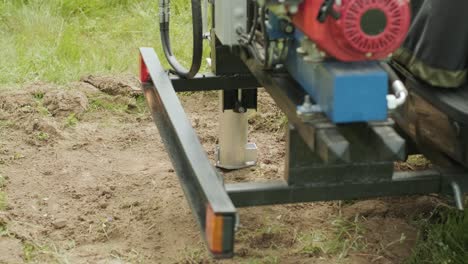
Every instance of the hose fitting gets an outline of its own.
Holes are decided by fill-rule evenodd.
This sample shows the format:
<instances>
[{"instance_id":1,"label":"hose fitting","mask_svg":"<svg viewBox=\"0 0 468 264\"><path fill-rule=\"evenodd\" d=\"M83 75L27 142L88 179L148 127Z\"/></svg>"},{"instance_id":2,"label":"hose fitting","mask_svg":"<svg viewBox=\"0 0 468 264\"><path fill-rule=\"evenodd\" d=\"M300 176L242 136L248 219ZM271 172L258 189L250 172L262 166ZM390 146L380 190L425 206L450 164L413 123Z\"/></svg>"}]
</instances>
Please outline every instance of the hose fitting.
<instances>
[{"instance_id":1,"label":"hose fitting","mask_svg":"<svg viewBox=\"0 0 468 264\"><path fill-rule=\"evenodd\" d=\"M397 108L405 103L408 97L409 93L404 84L400 79L393 69L385 62L381 62L380 64L383 69L387 72L390 81L393 94L388 94L387 97L387 101L388 109L393 110Z\"/></svg>"},{"instance_id":2,"label":"hose fitting","mask_svg":"<svg viewBox=\"0 0 468 264\"><path fill-rule=\"evenodd\" d=\"M201 0L192 0L191 3L192 14L193 34L193 54L191 66L188 70L183 66L179 62L173 53L170 40L170 0L160 0L159 4L160 26L160 35L163 48L166 59L173 69L174 73L183 78L193 78L198 72L201 66L203 51L203 28Z\"/></svg>"}]
</instances>

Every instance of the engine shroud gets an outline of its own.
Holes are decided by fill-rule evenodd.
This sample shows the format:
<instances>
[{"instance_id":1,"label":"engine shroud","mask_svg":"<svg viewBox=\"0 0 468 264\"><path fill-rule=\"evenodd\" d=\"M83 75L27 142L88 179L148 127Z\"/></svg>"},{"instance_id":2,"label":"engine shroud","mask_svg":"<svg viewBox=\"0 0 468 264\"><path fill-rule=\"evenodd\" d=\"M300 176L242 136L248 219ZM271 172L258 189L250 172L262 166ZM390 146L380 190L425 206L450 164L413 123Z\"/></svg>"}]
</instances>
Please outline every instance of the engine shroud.
<instances>
[{"instance_id":1,"label":"engine shroud","mask_svg":"<svg viewBox=\"0 0 468 264\"><path fill-rule=\"evenodd\" d=\"M385 58L400 46L404 40L409 29L411 17L411 12L408 0L342 0L340 5L333 3L330 7L328 11L323 11L327 8L324 3L329 1L315 0L304 0L300 6L297 14L293 16L293 23L300 30L320 48L330 56L342 61L351 61L374 60ZM323 12L327 12L322 22L318 17L323 16Z\"/></svg>"}]
</instances>

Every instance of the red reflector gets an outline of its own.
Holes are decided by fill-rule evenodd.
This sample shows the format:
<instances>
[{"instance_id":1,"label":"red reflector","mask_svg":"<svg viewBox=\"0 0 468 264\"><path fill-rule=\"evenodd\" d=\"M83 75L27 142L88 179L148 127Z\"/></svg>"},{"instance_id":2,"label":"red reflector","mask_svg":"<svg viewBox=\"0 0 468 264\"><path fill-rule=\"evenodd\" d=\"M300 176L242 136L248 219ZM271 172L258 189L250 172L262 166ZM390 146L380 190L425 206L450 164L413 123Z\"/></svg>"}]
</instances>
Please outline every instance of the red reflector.
<instances>
[{"instance_id":1,"label":"red reflector","mask_svg":"<svg viewBox=\"0 0 468 264\"><path fill-rule=\"evenodd\" d=\"M141 55L140 56L140 81L143 83L149 82L151 79L151 78L148 71L147 67Z\"/></svg>"},{"instance_id":2,"label":"red reflector","mask_svg":"<svg viewBox=\"0 0 468 264\"><path fill-rule=\"evenodd\" d=\"M205 228L207 242L209 249L213 254L223 254L223 216L217 215L215 214L210 206L207 206L206 213L206 223Z\"/></svg>"}]
</instances>

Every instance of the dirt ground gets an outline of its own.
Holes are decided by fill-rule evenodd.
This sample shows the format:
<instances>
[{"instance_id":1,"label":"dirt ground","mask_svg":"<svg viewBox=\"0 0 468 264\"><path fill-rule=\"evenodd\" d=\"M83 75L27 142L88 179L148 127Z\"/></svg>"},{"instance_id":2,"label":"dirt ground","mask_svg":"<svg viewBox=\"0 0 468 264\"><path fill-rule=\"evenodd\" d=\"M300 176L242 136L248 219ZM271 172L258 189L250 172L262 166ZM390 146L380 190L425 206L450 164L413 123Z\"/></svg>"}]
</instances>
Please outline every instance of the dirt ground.
<instances>
[{"instance_id":1,"label":"dirt ground","mask_svg":"<svg viewBox=\"0 0 468 264\"><path fill-rule=\"evenodd\" d=\"M154 124L142 101L132 90L139 87L134 77L103 77L89 76L80 81L61 87L44 83L35 83L16 90L0 91L0 176L6 180L2 190L6 193L7 205L0 212L0 263L19 263L23 262L54 263L214 263L206 252L196 223L186 202L171 164ZM241 224L236 240L236 257L222 263L401 263L411 254L418 232L413 221L418 215L430 213L438 202L432 197L409 197L355 202L328 202L240 209ZM264 180L282 177L285 152L284 124L278 110L272 107L272 100L262 91L259 100L259 112L251 114L250 139L259 146L259 163L256 167L223 174L228 181ZM181 100L209 156L213 159L217 133L217 92L181 95Z\"/></svg>"}]
</instances>

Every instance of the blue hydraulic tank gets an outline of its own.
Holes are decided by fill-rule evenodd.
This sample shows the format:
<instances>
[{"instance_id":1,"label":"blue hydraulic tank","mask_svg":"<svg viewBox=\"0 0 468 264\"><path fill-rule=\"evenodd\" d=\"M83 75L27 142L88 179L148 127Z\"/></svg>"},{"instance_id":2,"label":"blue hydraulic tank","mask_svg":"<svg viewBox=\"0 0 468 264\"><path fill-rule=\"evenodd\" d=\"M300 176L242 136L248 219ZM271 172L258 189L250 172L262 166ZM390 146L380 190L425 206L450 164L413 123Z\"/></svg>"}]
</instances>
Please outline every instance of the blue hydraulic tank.
<instances>
[{"instance_id":1,"label":"blue hydraulic tank","mask_svg":"<svg viewBox=\"0 0 468 264\"><path fill-rule=\"evenodd\" d=\"M387 105L386 96L388 92L388 75L375 61L365 62L359 62L347 63L330 60L326 60L322 62L310 62L305 60L303 55L297 53L298 44L303 35L296 30L295 36L289 49L286 67L292 76L314 100L333 123L341 123L362 122L387 120Z\"/></svg>"}]
</instances>

